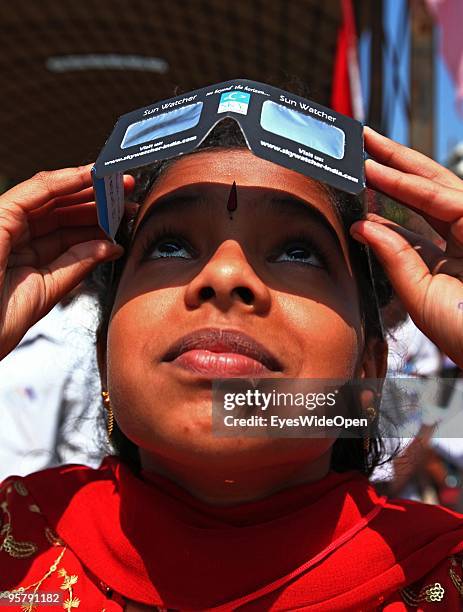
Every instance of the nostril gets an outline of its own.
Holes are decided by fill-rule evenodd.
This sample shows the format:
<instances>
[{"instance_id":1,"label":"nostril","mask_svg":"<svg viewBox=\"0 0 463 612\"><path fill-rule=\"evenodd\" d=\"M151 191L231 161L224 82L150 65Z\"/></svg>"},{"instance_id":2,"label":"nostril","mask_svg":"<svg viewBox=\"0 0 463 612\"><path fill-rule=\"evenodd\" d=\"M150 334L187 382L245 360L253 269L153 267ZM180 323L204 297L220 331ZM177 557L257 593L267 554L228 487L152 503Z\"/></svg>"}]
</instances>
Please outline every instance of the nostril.
<instances>
[{"instance_id":1,"label":"nostril","mask_svg":"<svg viewBox=\"0 0 463 612\"><path fill-rule=\"evenodd\" d=\"M211 299L215 294L215 293L212 287L202 287L199 293L200 300L205 301Z\"/></svg>"},{"instance_id":2,"label":"nostril","mask_svg":"<svg viewBox=\"0 0 463 612\"><path fill-rule=\"evenodd\" d=\"M237 287L235 290L244 303L248 304L248 305L253 303L254 298L254 294L253 293L249 288L245 287Z\"/></svg>"},{"instance_id":3,"label":"nostril","mask_svg":"<svg viewBox=\"0 0 463 612\"><path fill-rule=\"evenodd\" d=\"M242 302L248 305L253 304L254 300L254 293L247 287L242 286L238 286L233 289L231 293L238 296ZM199 294L199 298L202 303L216 297L216 292L213 287L209 286L205 286L200 289Z\"/></svg>"}]
</instances>

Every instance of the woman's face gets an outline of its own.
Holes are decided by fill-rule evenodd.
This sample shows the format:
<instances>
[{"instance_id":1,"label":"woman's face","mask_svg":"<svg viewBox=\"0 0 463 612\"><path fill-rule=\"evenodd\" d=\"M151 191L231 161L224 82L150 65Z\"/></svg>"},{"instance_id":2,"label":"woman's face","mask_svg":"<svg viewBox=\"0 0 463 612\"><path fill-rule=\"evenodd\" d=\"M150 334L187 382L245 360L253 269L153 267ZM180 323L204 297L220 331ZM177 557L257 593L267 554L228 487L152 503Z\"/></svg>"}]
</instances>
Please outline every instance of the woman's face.
<instances>
[{"instance_id":1,"label":"woman's face","mask_svg":"<svg viewBox=\"0 0 463 612\"><path fill-rule=\"evenodd\" d=\"M328 195L319 184L295 172L256 157L246 149L205 151L181 158L165 171L142 206L137 222L132 248L121 280L110 322L107 345L107 382L116 418L123 432L141 448L142 458L170 469L175 465L203 466L205 470L222 465L238 470L240 465L253 460L253 466L312 461L328 453L332 440L216 437L211 431L211 379L231 376L347 379L357 376L375 376L374 366L364 352L358 297L349 259L347 237ZM232 214L226 209L233 183L236 182L237 208Z\"/></svg>"}]
</instances>

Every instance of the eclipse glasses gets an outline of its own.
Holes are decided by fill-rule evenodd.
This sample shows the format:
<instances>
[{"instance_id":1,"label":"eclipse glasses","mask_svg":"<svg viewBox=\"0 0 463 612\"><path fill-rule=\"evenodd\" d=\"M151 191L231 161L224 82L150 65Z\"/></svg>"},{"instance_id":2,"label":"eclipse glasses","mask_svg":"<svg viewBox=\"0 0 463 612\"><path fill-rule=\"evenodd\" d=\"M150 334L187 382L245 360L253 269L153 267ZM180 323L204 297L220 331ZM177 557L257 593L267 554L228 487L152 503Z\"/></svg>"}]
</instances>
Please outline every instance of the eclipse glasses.
<instances>
[{"instance_id":1,"label":"eclipse glasses","mask_svg":"<svg viewBox=\"0 0 463 612\"><path fill-rule=\"evenodd\" d=\"M266 84L248 80L238 79L202 88L135 110L120 117L98 158L92 171L99 225L114 240L124 212L123 173L128 170L192 152L201 144L216 125L225 118L233 118L240 126L248 147L255 155L352 194L358 194L365 188L364 175L363 130L359 122L309 100Z\"/></svg>"},{"instance_id":2,"label":"eclipse glasses","mask_svg":"<svg viewBox=\"0 0 463 612\"><path fill-rule=\"evenodd\" d=\"M239 125L249 149L257 156L295 171L345 192L357 195L365 189L364 166L363 127L359 122L312 101L266 84L244 79L238 79L204 87L136 110L120 117L93 167L92 172L99 225L114 240L124 212L124 198L123 175L125 171L189 153L197 149L217 124L225 118L233 118ZM370 280L374 291L374 284L369 249L365 247ZM383 329L378 301L373 290L380 330Z\"/></svg>"}]
</instances>

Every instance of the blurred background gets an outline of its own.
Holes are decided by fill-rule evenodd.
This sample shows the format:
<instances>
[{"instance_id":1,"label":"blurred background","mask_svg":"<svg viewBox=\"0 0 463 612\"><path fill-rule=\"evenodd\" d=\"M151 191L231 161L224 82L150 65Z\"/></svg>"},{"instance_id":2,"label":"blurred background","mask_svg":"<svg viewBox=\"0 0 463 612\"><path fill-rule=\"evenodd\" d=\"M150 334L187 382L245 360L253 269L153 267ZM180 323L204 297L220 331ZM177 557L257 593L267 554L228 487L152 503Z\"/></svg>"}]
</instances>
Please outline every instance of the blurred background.
<instances>
[{"instance_id":1,"label":"blurred background","mask_svg":"<svg viewBox=\"0 0 463 612\"><path fill-rule=\"evenodd\" d=\"M83 164L94 161L118 117L125 112L199 87L239 77L281 85L296 81L305 84L313 100L352 116L379 131L438 160L463 178L463 1L455 0L224 0L15 0L0 7L1 58L0 64L0 192L40 170ZM93 297L82 287L26 337L0 369L0 407L4 424L0 433L0 478L11 473L24 473L68 460L97 465L103 451L99 440L90 443L95 417L102 414L92 345L96 319ZM413 458L407 450L391 471L377 474L375 480L390 493L438 502L462 509L463 438L453 438L449 447L434 441L433 428L441 411L458 404L461 372L415 328L397 302L385 314L393 331L390 352L398 357L390 367L391 376L402 374L451 380L428 411L426 441ZM441 241L424 222L394 203L383 199L381 206L385 215ZM31 369L41 366L35 379Z\"/></svg>"},{"instance_id":2,"label":"blurred background","mask_svg":"<svg viewBox=\"0 0 463 612\"><path fill-rule=\"evenodd\" d=\"M4 183L24 179L38 170L93 161L120 114L155 101L208 84L238 77L280 83L295 78L307 85L314 100L356 117L393 138L417 148L445 163L458 143L463 140L461 41L459 29L463 16L460 0L309 0L92 0L44 0L40 2L20 0L3 5L0 11L2 50L0 61L1 112L0 169Z\"/></svg>"}]
</instances>

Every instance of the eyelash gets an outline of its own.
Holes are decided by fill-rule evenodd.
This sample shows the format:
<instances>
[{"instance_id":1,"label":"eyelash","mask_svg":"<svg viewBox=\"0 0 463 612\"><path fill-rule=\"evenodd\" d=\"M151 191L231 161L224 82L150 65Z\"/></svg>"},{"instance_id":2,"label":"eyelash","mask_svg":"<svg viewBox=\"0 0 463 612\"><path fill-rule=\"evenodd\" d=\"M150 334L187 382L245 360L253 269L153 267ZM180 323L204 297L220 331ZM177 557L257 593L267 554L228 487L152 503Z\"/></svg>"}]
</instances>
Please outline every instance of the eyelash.
<instances>
[{"instance_id":1,"label":"eyelash","mask_svg":"<svg viewBox=\"0 0 463 612\"><path fill-rule=\"evenodd\" d=\"M166 225L158 228L154 234L147 234L143 241L141 249L142 254L141 259L146 260L150 259L150 256L155 247L161 243L169 240L181 242L194 256L196 254L196 250L192 246L185 236L177 229Z\"/></svg>"},{"instance_id":2,"label":"eyelash","mask_svg":"<svg viewBox=\"0 0 463 612\"><path fill-rule=\"evenodd\" d=\"M156 247L163 242L170 240L180 242L194 257L197 253L196 249L192 246L188 239L177 229L171 226L166 225L157 229L154 234L147 234L144 239L141 248L141 260L149 260L152 252ZM320 261L324 269L328 269L330 265L330 259L326 251L316 244L312 238L302 231L297 233L288 235L281 240L278 247L273 249L272 260L283 253L289 246L299 246L308 248ZM302 262L302 265L311 265Z\"/></svg>"},{"instance_id":3,"label":"eyelash","mask_svg":"<svg viewBox=\"0 0 463 612\"><path fill-rule=\"evenodd\" d=\"M320 261L324 269L328 269L330 266L330 258L326 251L319 246L311 237L302 231L295 234L288 235L281 240L279 246L274 249L273 253L280 254L291 246L300 246L309 249ZM302 265L312 265L310 264L306 264L302 262ZM277 255L272 255L273 259ZM280 263L279 261L274 263Z\"/></svg>"}]
</instances>

